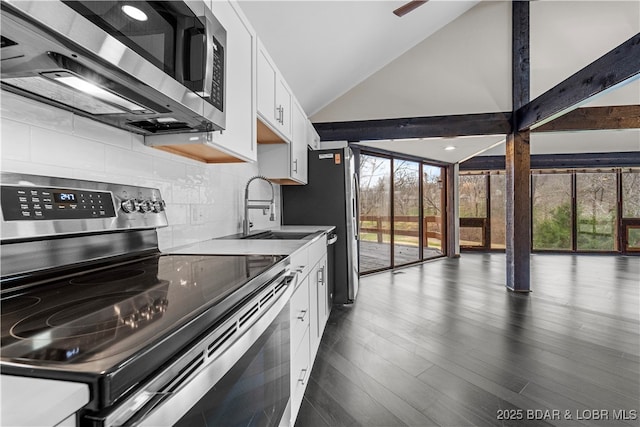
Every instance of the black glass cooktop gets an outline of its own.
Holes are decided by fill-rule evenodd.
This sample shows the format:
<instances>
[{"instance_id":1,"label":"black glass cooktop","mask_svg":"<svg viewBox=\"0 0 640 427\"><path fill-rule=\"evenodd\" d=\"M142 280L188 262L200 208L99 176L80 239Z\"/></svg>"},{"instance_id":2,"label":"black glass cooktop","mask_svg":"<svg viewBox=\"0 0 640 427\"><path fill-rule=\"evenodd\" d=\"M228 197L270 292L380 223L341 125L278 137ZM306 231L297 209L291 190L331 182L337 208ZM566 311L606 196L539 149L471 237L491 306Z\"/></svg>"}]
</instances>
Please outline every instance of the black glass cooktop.
<instances>
[{"instance_id":1,"label":"black glass cooktop","mask_svg":"<svg viewBox=\"0 0 640 427\"><path fill-rule=\"evenodd\" d=\"M48 283L21 294L1 299L1 360L45 370L103 374L117 369L164 339L162 350L156 352L171 353L192 340L215 322L216 317L222 316L256 289L243 289L247 284L285 257L265 255L235 256L157 255L136 262L126 263ZM166 336L188 324L189 329L180 331L179 339L165 340ZM194 321L206 312L208 317L198 324ZM210 315L211 310L219 306L223 308Z\"/></svg>"}]
</instances>

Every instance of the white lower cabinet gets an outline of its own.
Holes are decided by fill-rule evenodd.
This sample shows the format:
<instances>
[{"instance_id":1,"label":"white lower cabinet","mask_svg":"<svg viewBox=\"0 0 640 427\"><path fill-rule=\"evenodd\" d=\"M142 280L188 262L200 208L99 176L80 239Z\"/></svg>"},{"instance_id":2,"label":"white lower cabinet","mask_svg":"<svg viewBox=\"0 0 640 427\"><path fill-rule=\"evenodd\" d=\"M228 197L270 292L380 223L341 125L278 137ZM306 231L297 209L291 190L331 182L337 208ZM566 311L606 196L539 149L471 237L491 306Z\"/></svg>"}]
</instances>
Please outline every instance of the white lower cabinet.
<instances>
[{"instance_id":1,"label":"white lower cabinet","mask_svg":"<svg viewBox=\"0 0 640 427\"><path fill-rule=\"evenodd\" d=\"M290 334L291 368L290 375L291 407L291 416L290 425L294 424L301 404L308 377L310 373L309 340L309 326L310 322L309 299L309 283L308 276L301 277L304 273L301 271L297 273L299 278L297 287L290 301Z\"/></svg>"},{"instance_id":2,"label":"white lower cabinet","mask_svg":"<svg viewBox=\"0 0 640 427\"><path fill-rule=\"evenodd\" d=\"M326 276L327 278L327 258L325 253L313 268L309 278L310 309L312 314L310 321L310 347L311 357L314 359L317 353L328 316L329 310L327 306L328 302L327 287Z\"/></svg>"},{"instance_id":3,"label":"white lower cabinet","mask_svg":"<svg viewBox=\"0 0 640 427\"><path fill-rule=\"evenodd\" d=\"M308 380L310 375L312 364L313 363L310 357L309 338L309 328L307 328L298 348L295 351L291 361L291 421L290 425L294 426L301 405Z\"/></svg>"},{"instance_id":4,"label":"white lower cabinet","mask_svg":"<svg viewBox=\"0 0 640 427\"><path fill-rule=\"evenodd\" d=\"M290 301L290 318L291 322L290 331L291 365L291 415L290 426L294 425L312 369L329 313L327 286L327 266L326 235L291 255L291 269L298 273L298 285Z\"/></svg>"}]
</instances>

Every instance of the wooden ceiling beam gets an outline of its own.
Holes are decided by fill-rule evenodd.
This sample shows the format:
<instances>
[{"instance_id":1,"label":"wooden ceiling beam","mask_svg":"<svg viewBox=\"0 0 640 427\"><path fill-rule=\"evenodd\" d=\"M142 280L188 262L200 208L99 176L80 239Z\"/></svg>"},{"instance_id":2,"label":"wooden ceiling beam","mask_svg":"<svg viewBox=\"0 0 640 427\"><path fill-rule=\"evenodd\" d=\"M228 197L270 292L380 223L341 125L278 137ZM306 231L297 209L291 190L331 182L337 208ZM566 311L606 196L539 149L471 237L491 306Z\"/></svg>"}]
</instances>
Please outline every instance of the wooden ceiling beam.
<instances>
[{"instance_id":1,"label":"wooden ceiling beam","mask_svg":"<svg viewBox=\"0 0 640 427\"><path fill-rule=\"evenodd\" d=\"M600 130L606 129L610 130L629 129L640 128L640 105L624 105L620 106L611 106L580 108L574 110L558 118L539 127L535 128L534 132L556 132L567 131Z\"/></svg>"},{"instance_id":2,"label":"wooden ceiling beam","mask_svg":"<svg viewBox=\"0 0 640 427\"><path fill-rule=\"evenodd\" d=\"M322 141L360 141L417 138L448 137L482 135L507 134L511 129L511 112L492 113L404 118L341 122L313 123Z\"/></svg>"},{"instance_id":3,"label":"wooden ceiling beam","mask_svg":"<svg viewBox=\"0 0 640 427\"><path fill-rule=\"evenodd\" d=\"M634 152L581 153L559 154L547 154L531 155L531 169L577 169L600 168L623 168L630 167L637 168L640 163L640 152L636 151ZM498 170L505 170L505 155L499 156L477 156L465 161L461 163L459 167L461 171Z\"/></svg>"},{"instance_id":4,"label":"wooden ceiling beam","mask_svg":"<svg viewBox=\"0 0 640 427\"><path fill-rule=\"evenodd\" d=\"M315 127L323 141L352 141L460 136L506 134L510 132L511 113L507 112L477 114L390 119L344 122L314 123ZM576 109L532 130L534 132L554 132L571 131L635 129L640 128L640 105L623 105L619 106L585 107Z\"/></svg>"},{"instance_id":5,"label":"wooden ceiling beam","mask_svg":"<svg viewBox=\"0 0 640 427\"><path fill-rule=\"evenodd\" d=\"M605 91L626 83L640 77L640 32L631 38L538 97L517 110L515 119L518 130L533 129L553 120L575 109L579 105L588 99Z\"/></svg>"}]
</instances>

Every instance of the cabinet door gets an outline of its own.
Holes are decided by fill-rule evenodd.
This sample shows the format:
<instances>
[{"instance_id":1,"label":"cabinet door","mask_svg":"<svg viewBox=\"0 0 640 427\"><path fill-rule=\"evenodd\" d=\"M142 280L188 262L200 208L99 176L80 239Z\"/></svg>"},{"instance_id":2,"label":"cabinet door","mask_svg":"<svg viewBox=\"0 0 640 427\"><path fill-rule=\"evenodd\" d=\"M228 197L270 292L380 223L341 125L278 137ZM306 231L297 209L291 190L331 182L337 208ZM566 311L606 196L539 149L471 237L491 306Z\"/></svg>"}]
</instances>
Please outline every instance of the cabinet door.
<instances>
[{"instance_id":1,"label":"cabinet door","mask_svg":"<svg viewBox=\"0 0 640 427\"><path fill-rule=\"evenodd\" d=\"M317 298L318 304L318 318L319 338L321 338L325 327L328 320L331 308L329 304L330 299L328 294L329 290L329 284L328 282L329 278L327 272L327 257L326 253L318 264L320 273L319 274L317 290L318 292Z\"/></svg>"},{"instance_id":2,"label":"cabinet door","mask_svg":"<svg viewBox=\"0 0 640 427\"><path fill-rule=\"evenodd\" d=\"M270 124L275 127L277 118L275 93L276 71L267 57L263 49L259 48L257 56L257 112Z\"/></svg>"},{"instance_id":3,"label":"cabinet door","mask_svg":"<svg viewBox=\"0 0 640 427\"><path fill-rule=\"evenodd\" d=\"M227 30L226 70L226 90L228 95L225 99L226 105L226 130L221 133L214 133L213 142L233 153L240 155L244 160L253 161L257 160L254 93L255 85L253 74L253 58L255 46L255 35L249 26L245 24L246 20L228 1L213 1L211 10Z\"/></svg>"},{"instance_id":4,"label":"cabinet door","mask_svg":"<svg viewBox=\"0 0 640 427\"><path fill-rule=\"evenodd\" d=\"M309 146L313 150L319 150L320 148L320 138L315 128L312 123L308 120L307 138L307 142Z\"/></svg>"},{"instance_id":5,"label":"cabinet door","mask_svg":"<svg viewBox=\"0 0 640 427\"><path fill-rule=\"evenodd\" d=\"M291 177L301 183L307 183L307 165L308 161L307 154L307 121L306 116L301 108L295 103L293 110L293 128L291 146Z\"/></svg>"},{"instance_id":6,"label":"cabinet door","mask_svg":"<svg viewBox=\"0 0 640 427\"><path fill-rule=\"evenodd\" d=\"M310 344L310 357L312 361L315 359L320 343L321 333L320 326L320 319L318 295L319 295L318 289L320 285L318 280L320 276L320 264L316 264L311 272L309 276L309 299L310 321L309 325L310 329L309 346Z\"/></svg>"},{"instance_id":7,"label":"cabinet door","mask_svg":"<svg viewBox=\"0 0 640 427\"><path fill-rule=\"evenodd\" d=\"M276 126L286 138L291 138L292 105L292 96L280 75L276 73L275 100L275 110L277 115L276 120Z\"/></svg>"}]
</instances>

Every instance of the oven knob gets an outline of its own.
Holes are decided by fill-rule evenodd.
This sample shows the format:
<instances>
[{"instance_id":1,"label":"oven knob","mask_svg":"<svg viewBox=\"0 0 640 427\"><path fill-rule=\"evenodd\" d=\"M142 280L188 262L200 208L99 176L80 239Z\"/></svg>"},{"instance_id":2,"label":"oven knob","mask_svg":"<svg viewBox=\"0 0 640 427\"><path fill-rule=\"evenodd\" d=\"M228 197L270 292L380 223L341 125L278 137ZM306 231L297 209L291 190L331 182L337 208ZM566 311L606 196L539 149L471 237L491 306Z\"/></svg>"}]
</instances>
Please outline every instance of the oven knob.
<instances>
[{"instance_id":1,"label":"oven knob","mask_svg":"<svg viewBox=\"0 0 640 427\"><path fill-rule=\"evenodd\" d=\"M164 210L164 208L165 204L163 200L156 200L151 202L152 204L152 210L154 213L158 213Z\"/></svg>"},{"instance_id":2,"label":"oven knob","mask_svg":"<svg viewBox=\"0 0 640 427\"><path fill-rule=\"evenodd\" d=\"M168 304L168 300L165 298L159 298L154 301L153 305L155 313L164 313L167 309Z\"/></svg>"},{"instance_id":3,"label":"oven knob","mask_svg":"<svg viewBox=\"0 0 640 427\"><path fill-rule=\"evenodd\" d=\"M138 327L139 321L139 316L136 312L132 314L123 319L124 320L124 324L128 326L132 329L136 329Z\"/></svg>"},{"instance_id":4,"label":"oven knob","mask_svg":"<svg viewBox=\"0 0 640 427\"><path fill-rule=\"evenodd\" d=\"M139 200L138 203L138 208L140 212L145 213L150 211L151 209L151 202L148 200Z\"/></svg>"},{"instance_id":5,"label":"oven knob","mask_svg":"<svg viewBox=\"0 0 640 427\"><path fill-rule=\"evenodd\" d=\"M135 200L131 199L127 199L122 202L121 205L122 210L127 213L131 213L136 211L136 204Z\"/></svg>"},{"instance_id":6,"label":"oven knob","mask_svg":"<svg viewBox=\"0 0 640 427\"><path fill-rule=\"evenodd\" d=\"M140 314L141 317L146 320L151 320L154 314L151 307L148 305L146 305L139 310Z\"/></svg>"}]
</instances>

